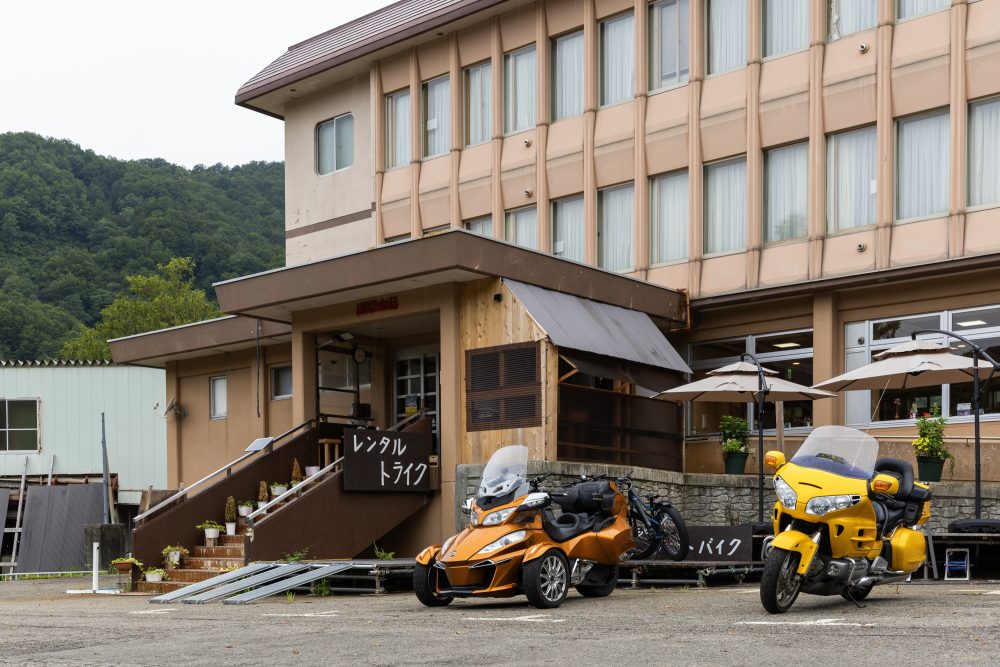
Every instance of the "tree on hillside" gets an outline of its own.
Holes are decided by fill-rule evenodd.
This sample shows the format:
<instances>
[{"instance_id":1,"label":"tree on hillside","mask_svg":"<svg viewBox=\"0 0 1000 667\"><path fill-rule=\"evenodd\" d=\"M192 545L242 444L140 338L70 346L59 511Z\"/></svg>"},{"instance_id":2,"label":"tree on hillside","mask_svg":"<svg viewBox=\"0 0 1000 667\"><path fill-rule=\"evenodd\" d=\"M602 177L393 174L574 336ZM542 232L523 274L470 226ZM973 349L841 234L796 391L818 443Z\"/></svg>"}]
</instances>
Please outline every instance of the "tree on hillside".
<instances>
[{"instance_id":1,"label":"tree on hillside","mask_svg":"<svg viewBox=\"0 0 1000 667\"><path fill-rule=\"evenodd\" d=\"M119 295L113 302L102 310L99 321L91 328L84 329L80 335L68 341L61 350L60 357L70 359L110 359L111 355L107 340L218 317L222 314L203 291L194 287L195 262L190 258L173 258L168 263L158 265L155 273L132 275L127 277L130 294Z\"/></svg>"}]
</instances>

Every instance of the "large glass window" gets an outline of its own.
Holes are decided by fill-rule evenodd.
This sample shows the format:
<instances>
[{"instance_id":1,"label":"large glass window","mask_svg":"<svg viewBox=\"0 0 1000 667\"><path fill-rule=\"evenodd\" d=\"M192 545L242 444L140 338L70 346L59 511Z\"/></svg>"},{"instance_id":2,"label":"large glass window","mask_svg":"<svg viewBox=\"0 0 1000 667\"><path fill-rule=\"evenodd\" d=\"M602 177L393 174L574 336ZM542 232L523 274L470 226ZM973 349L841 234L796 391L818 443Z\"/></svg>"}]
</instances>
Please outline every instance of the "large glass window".
<instances>
[{"instance_id":1,"label":"large glass window","mask_svg":"<svg viewBox=\"0 0 1000 667\"><path fill-rule=\"evenodd\" d=\"M677 261L688 257L689 197L689 180L687 170L651 178L650 261L654 264Z\"/></svg>"},{"instance_id":2,"label":"large glass window","mask_svg":"<svg viewBox=\"0 0 1000 667\"><path fill-rule=\"evenodd\" d=\"M317 170L321 175L347 168L353 164L354 150L353 114L345 114L320 124L317 128Z\"/></svg>"},{"instance_id":3,"label":"large glass window","mask_svg":"<svg viewBox=\"0 0 1000 667\"><path fill-rule=\"evenodd\" d=\"M740 250L746 248L746 157L741 157L720 162L705 165L704 242L704 252L708 254Z\"/></svg>"},{"instance_id":4,"label":"large glass window","mask_svg":"<svg viewBox=\"0 0 1000 667\"><path fill-rule=\"evenodd\" d=\"M487 61L467 68L464 73L465 137L465 145L470 146L488 142L492 136L491 71L491 64Z\"/></svg>"},{"instance_id":5,"label":"large glass window","mask_svg":"<svg viewBox=\"0 0 1000 667\"><path fill-rule=\"evenodd\" d=\"M506 212L505 229L505 239L509 242L524 247L533 249L537 248L537 211L535 206Z\"/></svg>"},{"instance_id":6,"label":"large glass window","mask_svg":"<svg viewBox=\"0 0 1000 667\"><path fill-rule=\"evenodd\" d=\"M552 251L554 255L576 261L584 261L584 236L585 232L584 213L584 201L581 195L553 201L552 208Z\"/></svg>"},{"instance_id":7,"label":"large glass window","mask_svg":"<svg viewBox=\"0 0 1000 667\"><path fill-rule=\"evenodd\" d=\"M514 133L533 128L536 124L536 61L535 46L531 45L506 54L504 59L505 75L504 81L505 93L504 97L505 133Z\"/></svg>"},{"instance_id":8,"label":"large glass window","mask_svg":"<svg viewBox=\"0 0 1000 667\"><path fill-rule=\"evenodd\" d=\"M896 207L897 219L906 219L948 212L949 204L949 113L945 111L904 119L897 121L897 178Z\"/></svg>"},{"instance_id":9,"label":"large glass window","mask_svg":"<svg viewBox=\"0 0 1000 667\"><path fill-rule=\"evenodd\" d=\"M291 399L293 395L293 378L291 366L271 367L271 398L277 400Z\"/></svg>"},{"instance_id":10,"label":"large glass window","mask_svg":"<svg viewBox=\"0 0 1000 667\"><path fill-rule=\"evenodd\" d=\"M407 166L411 162L410 96L408 88L386 95L385 115L386 129L386 164L389 169Z\"/></svg>"},{"instance_id":11,"label":"large glass window","mask_svg":"<svg viewBox=\"0 0 1000 667\"><path fill-rule=\"evenodd\" d=\"M464 222L464 228L467 230L482 236L489 237L493 237L492 216L487 215L470 219Z\"/></svg>"},{"instance_id":12,"label":"large glass window","mask_svg":"<svg viewBox=\"0 0 1000 667\"><path fill-rule=\"evenodd\" d=\"M775 56L805 49L809 46L809 2L801 0L763 0L763 57Z\"/></svg>"},{"instance_id":13,"label":"large glass window","mask_svg":"<svg viewBox=\"0 0 1000 667\"><path fill-rule=\"evenodd\" d=\"M968 138L968 175L969 181L968 204L972 206L1000 203L1000 97L970 103Z\"/></svg>"},{"instance_id":14,"label":"large glass window","mask_svg":"<svg viewBox=\"0 0 1000 667\"><path fill-rule=\"evenodd\" d=\"M807 232L807 208L808 176L807 143L801 143L765 151L765 242L777 242L791 240L805 237Z\"/></svg>"},{"instance_id":15,"label":"large glass window","mask_svg":"<svg viewBox=\"0 0 1000 667\"><path fill-rule=\"evenodd\" d=\"M951 5L951 0L897 0L897 20L915 17L925 14L946 9Z\"/></svg>"},{"instance_id":16,"label":"large glass window","mask_svg":"<svg viewBox=\"0 0 1000 667\"><path fill-rule=\"evenodd\" d=\"M632 99L634 95L634 74L635 58L634 35L634 17L631 12L600 22L600 105L614 104Z\"/></svg>"},{"instance_id":17,"label":"large glass window","mask_svg":"<svg viewBox=\"0 0 1000 667\"><path fill-rule=\"evenodd\" d=\"M224 419L227 415L227 376L218 376L210 378L210 419Z\"/></svg>"},{"instance_id":18,"label":"large glass window","mask_svg":"<svg viewBox=\"0 0 1000 667\"><path fill-rule=\"evenodd\" d=\"M876 186L876 130L873 126L827 136L827 230L832 233L875 224Z\"/></svg>"},{"instance_id":19,"label":"large glass window","mask_svg":"<svg viewBox=\"0 0 1000 667\"><path fill-rule=\"evenodd\" d=\"M828 37L831 42L851 34L875 27L878 17L878 3L872 0L827 0L828 16Z\"/></svg>"},{"instance_id":20,"label":"large glass window","mask_svg":"<svg viewBox=\"0 0 1000 667\"><path fill-rule=\"evenodd\" d=\"M39 450L39 401L35 399L0 399L0 452L35 451Z\"/></svg>"},{"instance_id":21,"label":"large glass window","mask_svg":"<svg viewBox=\"0 0 1000 667\"><path fill-rule=\"evenodd\" d=\"M598 192L598 265L603 268L615 271L621 271L632 268L635 264L634 257L635 218L634 193L634 186L630 184L605 189Z\"/></svg>"},{"instance_id":22,"label":"large glass window","mask_svg":"<svg viewBox=\"0 0 1000 667\"><path fill-rule=\"evenodd\" d=\"M708 0L708 74L715 74L745 67L747 60L747 0Z\"/></svg>"},{"instance_id":23,"label":"large glass window","mask_svg":"<svg viewBox=\"0 0 1000 667\"><path fill-rule=\"evenodd\" d=\"M584 36L581 30L553 39L553 91L552 104L553 120L579 115L583 113L584 93Z\"/></svg>"},{"instance_id":24,"label":"large glass window","mask_svg":"<svg viewBox=\"0 0 1000 667\"><path fill-rule=\"evenodd\" d=\"M650 61L649 73L650 77L649 86L650 90L656 90L687 82L689 75L689 0L661 0L650 5L649 29Z\"/></svg>"},{"instance_id":25,"label":"large glass window","mask_svg":"<svg viewBox=\"0 0 1000 667\"><path fill-rule=\"evenodd\" d=\"M424 158L446 154L449 150L450 144L450 84L448 76L443 76L424 83L422 87L423 97L422 115L423 133L422 141Z\"/></svg>"}]
</instances>

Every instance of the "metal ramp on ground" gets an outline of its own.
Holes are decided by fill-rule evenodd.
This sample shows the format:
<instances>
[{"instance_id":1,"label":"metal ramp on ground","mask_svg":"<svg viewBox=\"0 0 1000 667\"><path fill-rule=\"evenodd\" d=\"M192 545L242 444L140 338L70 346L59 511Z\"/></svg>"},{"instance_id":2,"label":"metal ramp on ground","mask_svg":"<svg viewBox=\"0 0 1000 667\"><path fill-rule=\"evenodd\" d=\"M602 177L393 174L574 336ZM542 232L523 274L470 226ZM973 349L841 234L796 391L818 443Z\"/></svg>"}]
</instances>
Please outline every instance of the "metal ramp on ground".
<instances>
[{"instance_id":1,"label":"metal ramp on ground","mask_svg":"<svg viewBox=\"0 0 1000 667\"><path fill-rule=\"evenodd\" d=\"M182 600L185 604L200 604L213 601L236 593L291 576L310 568L310 564L294 563L275 564L277 566L260 573L228 583L208 590L193 596L187 597Z\"/></svg>"},{"instance_id":2,"label":"metal ramp on ground","mask_svg":"<svg viewBox=\"0 0 1000 667\"><path fill-rule=\"evenodd\" d=\"M149 603L160 604L166 604L179 601L183 599L203 592L221 585L233 582L275 567L275 563L265 562L251 564L242 568L221 574L211 578L161 595L150 599Z\"/></svg>"},{"instance_id":3,"label":"metal ramp on ground","mask_svg":"<svg viewBox=\"0 0 1000 667\"><path fill-rule=\"evenodd\" d=\"M223 600L223 604L246 604L262 598L277 594L354 568L359 566L352 562L325 565L315 568L287 579L283 579L270 584Z\"/></svg>"}]
</instances>

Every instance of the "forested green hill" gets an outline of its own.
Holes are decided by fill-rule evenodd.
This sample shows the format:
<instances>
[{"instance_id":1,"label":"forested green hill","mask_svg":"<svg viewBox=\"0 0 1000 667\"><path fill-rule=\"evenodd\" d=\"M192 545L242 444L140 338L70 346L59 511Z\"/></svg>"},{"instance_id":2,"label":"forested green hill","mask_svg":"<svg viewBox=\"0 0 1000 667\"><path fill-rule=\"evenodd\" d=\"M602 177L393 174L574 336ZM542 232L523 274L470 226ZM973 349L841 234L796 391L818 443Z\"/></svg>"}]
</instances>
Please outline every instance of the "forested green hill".
<instances>
[{"instance_id":1,"label":"forested green hill","mask_svg":"<svg viewBox=\"0 0 1000 667\"><path fill-rule=\"evenodd\" d=\"M283 262L283 164L258 162L235 167L215 166L188 169L157 159L126 161L100 156L69 141L49 139L30 133L0 133L0 359L29 359L55 356L65 341L95 321L101 309L126 289L125 275L147 273L177 257L192 257L196 262L195 285L214 297L212 282L280 266Z\"/></svg>"}]
</instances>

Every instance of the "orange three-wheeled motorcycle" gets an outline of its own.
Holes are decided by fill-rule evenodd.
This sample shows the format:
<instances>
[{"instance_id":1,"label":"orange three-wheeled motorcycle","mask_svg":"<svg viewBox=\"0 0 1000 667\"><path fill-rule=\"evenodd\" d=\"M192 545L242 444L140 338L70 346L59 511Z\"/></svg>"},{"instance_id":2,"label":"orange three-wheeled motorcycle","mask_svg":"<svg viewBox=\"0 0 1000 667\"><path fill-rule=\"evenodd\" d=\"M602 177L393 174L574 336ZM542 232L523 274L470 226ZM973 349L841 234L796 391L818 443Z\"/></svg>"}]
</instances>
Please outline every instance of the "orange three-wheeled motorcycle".
<instances>
[{"instance_id":1,"label":"orange three-wheeled motorcycle","mask_svg":"<svg viewBox=\"0 0 1000 667\"><path fill-rule=\"evenodd\" d=\"M428 606L448 605L455 597L507 597L524 593L532 605L543 609L560 606L572 585L585 597L609 596L617 584L617 567L622 558L635 545L628 517L628 502L615 483L607 480L583 481L558 494L537 491L543 475L532 480L527 479L528 447L514 445L497 450L486 466L475 498L465 502L471 525L439 546L428 547L417 556L414 574L414 589L419 601ZM563 510L557 518L551 509L552 502Z\"/></svg>"}]
</instances>

